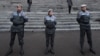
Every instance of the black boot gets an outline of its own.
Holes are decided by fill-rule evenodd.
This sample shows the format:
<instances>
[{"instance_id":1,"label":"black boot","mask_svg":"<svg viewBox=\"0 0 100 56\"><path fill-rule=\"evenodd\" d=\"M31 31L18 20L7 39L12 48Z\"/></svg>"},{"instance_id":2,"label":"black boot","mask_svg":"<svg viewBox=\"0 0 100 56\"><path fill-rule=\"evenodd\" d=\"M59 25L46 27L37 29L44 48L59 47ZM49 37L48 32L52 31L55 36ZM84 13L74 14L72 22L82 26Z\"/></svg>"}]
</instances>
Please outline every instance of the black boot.
<instances>
[{"instance_id":1,"label":"black boot","mask_svg":"<svg viewBox=\"0 0 100 56\"><path fill-rule=\"evenodd\" d=\"M90 47L90 52L94 54L96 54L96 52L92 49Z\"/></svg>"},{"instance_id":2,"label":"black boot","mask_svg":"<svg viewBox=\"0 0 100 56\"><path fill-rule=\"evenodd\" d=\"M24 51L22 45L20 48L20 55L23 56L24 55Z\"/></svg>"},{"instance_id":3,"label":"black boot","mask_svg":"<svg viewBox=\"0 0 100 56\"><path fill-rule=\"evenodd\" d=\"M86 55L85 54L83 50L83 46L81 46L80 52L82 55Z\"/></svg>"},{"instance_id":4,"label":"black boot","mask_svg":"<svg viewBox=\"0 0 100 56\"><path fill-rule=\"evenodd\" d=\"M82 50L79 51L82 53L80 54L85 55L84 51Z\"/></svg>"},{"instance_id":5,"label":"black boot","mask_svg":"<svg viewBox=\"0 0 100 56\"><path fill-rule=\"evenodd\" d=\"M46 56L49 52L49 49L47 47L45 50L45 54Z\"/></svg>"},{"instance_id":6,"label":"black boot","mask_svg":"<svg viewBox=\"0 0 100 56\"><path fill-rule=\"evenodd\" d=\"M51 54L55 54L53 47L52 49L51 47L50 52Z\"/></svg>"},{"instance_id":7,"label":"black boot","mask_svg":"<svg viewBox=\"0 0 100 56\"><path fill-rule=\"evenodd\" d=\"M11 53L12 55L13 49L10 47L8 51L5 56L9 56Z\"/></svg>"}]
</instances>

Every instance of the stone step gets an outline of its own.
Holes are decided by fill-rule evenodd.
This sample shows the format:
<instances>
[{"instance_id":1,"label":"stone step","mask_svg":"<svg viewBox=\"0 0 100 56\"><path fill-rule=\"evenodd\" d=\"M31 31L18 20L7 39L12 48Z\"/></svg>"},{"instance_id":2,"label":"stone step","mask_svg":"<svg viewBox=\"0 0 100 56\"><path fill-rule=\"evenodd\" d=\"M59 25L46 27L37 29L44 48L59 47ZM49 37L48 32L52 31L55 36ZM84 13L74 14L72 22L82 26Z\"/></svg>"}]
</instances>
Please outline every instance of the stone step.
<instances>
[{"instance_id":1,"label":"stone step","mask_svg":"<svg viewBox=\"0 0 100 56\"><path fill-rule=\"evenodd\" d=\"M34 5L31 7L31 11L41 11L45 12L49 9L51 8L55 10L54 11L58 12L63 11L67 11L67 7L61 6L56 6L58 5L53 6L55 5L51 6L39 5ZM1 5L3 6L0 6L0 10L3 11L3 9L6 11L11 11L16 10L16 6L11 5L13 6L9 5L5 6L7 5ZM29 6L25 5L23 7L24 12L25 11L27 11L27 7Z\"/></svg>"},{"instance_id":2,"label":"stone step","mask_svg":"<svg viewBox=\"0 0 100 56\"><path fill-rule=\"evenodd\" d=\"M30 15L46 15L48 10L45 11L47 12L25 12L25 14ZM59 12L61 13L57 12L54 12L55 16L56 15L76 15L78 11L72 11L72 14L67 14L69 13L66 14L66 12ZM8 15L12 13L14 11L0 11L0 14ZM91 14L100 14L100 11L90 11Z\"/></svg>"},{"instance_id":3,"label":"stone step","mask_svg":"<svg viewBox=\"0 0 100 56\"><path fill-rule=\"evenodd\" d=\"M72 24L64 25L65 24L61 25L63 24L55 26L57 27L60 28L58 27L63 28L72 27L75 28L73 27L78 27L80 25L76 24ZM37 29L38 28L45 27L45 25L27 25L26 23L25 27L30 28L36 28ZM91 27L100 27L100 24L91 24ZM0 27L2 28L3 27L11 27L11 25L1 25Z\"/></svg>"},{"instance_id":4,"label":"stone step","mask_svg":"<svg viewBox=\"0 0 100 56\"><path fill-rule=\"evenodd\" d=\"M65 22L69 21L71 21L69 22L73 21L71 22L76 21L76 17L57 17L57 19L55 20L63 22L67 21ZM28 19L30 23L30 21L33 22L31 21L35 22L33 21L41 22L42 21L43 22L44 21L44 17L38 18L40 17L29 17ZM0 18L0 22L3 22L1 21L6 22L8 21L9 23L10 19L11 18ZM91 17L91 20L95 21L96 19L100 19L99 15L98 17Z\"/></svg>"},{"instance_id":5,"label":"stone step","mask_svg":"<svg viewBox=\"0 0 100 56\"><path fill-rule=\"evenodd\" d=\"M69 29L56 29L56 31L71 31L76 30L80 30L80 28L71 28ZM37 31L35 32L40 31L45 31L45 29L23 29L26 31L30 31L32 32ZM93 30L100 30L100 27L92 27L94 28L90 28ZM10 29L1 29L0 32L10 31Z\"/></svg>"},{"instance_id":6,"label":"stone step","mask_svg":"<svg viewBox=\"0 0 100 56\"><path fill-rule=\"evenodd\" d=\"M74 20L67 20L69 21L65 20L66 21L62 20L56 20L57 22L62 23L76 23L78 21ZM43 20L30 20L26 23L43 23L45 21ZM0 23L12 23L8 20L6 21L0 21ZM91 20L90 23L100 23L100 22Z\"/></svg>"},{"instance_id":7,"label":"stone step","mask_svg":"<svg viewBox=\"0 0 100 56\"><path fill-rule=\"evenodd\" d=\"M100 18L100 10L99 6L100 2L99 0L96 2L93 0L72 0L73 2L72 14L68 14L68 8L66 0L33 0L33 3L31 9L32 12L25 12L29 20L30 21L26 23L25 27L25 31L44 31L45 28L44 23L44 18L47 14L48 9L54 9L54 14L57 18L57 24L56 28L57 26L57 31L64 30L62 31L69 30L79 30L79 26L77 22L76 23L77 12L78 8L79 10L80 5L84 3L88 5L88 9L90 10L91 16L91 23L92 29L100 29L100 23L95 21L95 20ZM0 31L10 31L10 28L12 24L10 21L10 19L12 11L15 11L16 10L15 6L16 8L16 5L21 3L23 6L23 10L26 11L28 6L27 4L27 0L0 0Z\"/></svg>"},{"instance_id":8,"label":"stone step","mask_svg":"<svg viewBox=\"0 0 100 56\"><path fill-rule=\"evenodd\" d=\"M72 22L70 23L76 22L76 19L58 19L55 21L63 23L68 22ZM35 19L31 20L29 18L28 22L33 23L31 22L36 22L36 23L40 22L44 22L44 19L38 20L39 19L33 20ZM11 21L9 19L5 19L4 21L4 19L0 19L0 22L6 23ZM92 20L90 21L96 22L98 21Z\"/></svg>"},{"instance_id":9,"label":"stone step","mask_svg":"<svg viewBox=\"0 0 100 56\"><path fill-rule=\"evenodd\" d=\"M71 15L64 13L55 13L57 12L54 13L57 17L58 15L57 19L57 23L58 23L56 27L57 27L58 30L74 30L79 29L79 26L77 22L76 21L76 16L77 12L73 12L73 14L69 14ZM42 31L40 30L44 30L45 26L44 25L44 16L48 13L46 12L31 12L29 13L25 12L28 16L29 20L30 21L26 23L25 27L25 31L39 30ZM9 31L12 23L11 24L9 17L10 19L10 16L11 12L1 12L0 15L0 31ZM92 29L99 29L100 27L100 23L95 21L94 20L94 19L98 19L100 16L99 17L100 12L91 12L91 14L95 15L93 16L92 17L91 23ZM32 16L33 14L34 16L35 17ZM30 16L31 14L31 18ZM67 15L69 16L66 16Z\"/></svg>"},{"instance_id":10,"label":"stone step","mask_svg":"<svg viewBox=\"0 0 100 56\"><path fill-rule=\"evenodd\" d=\"M77 17L56 17L56 20L60 21L61 20L67 20L65 21L69 20L73 20L72 21L74 20L75 21ZM45 17L28 17L28 20L34 20L32 21L36 20L39 21L40 19L40 21L44 20ZM2 21L6 20L10 20L10 17L7 17L3 18L5 17L1 18L0 16L0 20ZM97 17L91 17L91 21L93 19L99 19L100 17L99 16Z\"/></svg>"},{"instance_id":11,"label":"stone step","mask_svg":"<svg viewBox=\"0 0 100 56\"><path fill-rule=\"evenodd\" d=\"M71 22L76 21L76 17L57 17L57 19L55 20L59 21L63 21L61 22L66 21L73 21ZM44 21L44 17L39 18L41 17L28 17L30 23L30 21L31 21L35 22L33 21L38 21L39 22ZM0 22L3 22L1 21L5 22L9 21L8 22L10 21L10 17L0 17ZM100 17L99 16L97 17L91 17L91 20L95 21L95 19L99 19Z\"/></svg>"},{"instance_id":12,"label":"stone step","mask_svg":"<svg viewBox=\"0 0 100 56\"><path fill-rule=\"evenodd\" d=\"M31 9L31 11L35 11L33 12L37 11L38 13L38 11L42 12L46 12L47 10L51 8L54 9L55 12L64 12L68 11L68 7L67 6L65 7L66 6L58 7L60 6L56 7L58 6L53 7L51 6L47 7L43 6L45 7L41 6L32 6ZM6 5L8 6L3 5L1 6L0 7L0 11L12 11L16 10L15 6ZM91 11L96 11L94 10L99 11L100 9L100 8L93 8L94 6L96 5L92 6L92 4L91 7L89 7L88 9ZM74 7L73 6L72 11L78 11L80 9L78 7ZM27 6L23 7L23 10L26 11L27 11ZM93 9L89 9L91 8L92 7L92 8Z\"/></svg>"},{"instance_id":13,"label":"stone step","mask_svg":"<svg viewBox=\"0 0 100 56\"><path fill-rule=\"evenodd\" d=\"M43 17L47 15L47 12L29 12L31 13L25 12L25 14L29 17ZM67 12L61 13L56 13L55 11L54 15L58 17L76 17L77 16L77 12L72 12L72 14L68 14ZM1 18L6 17L6 18L10 17L12 12L0 12L0 16ZM100 12L96 11L98 12L90 12L92 17L96 16L94 17L96 17L100 16Z\"/></svg>"},{"instance_id":14,"label":"stone step","mask_svg":"<svg viewBox=\"0 0 100 56\"><path fill-rule=\"evenodd\" d=\"M75 18L58 18L55 20L60 21L65 21L63 20L67 21L71 21L69 20L75 21L77 19ZM42 18L28 18L29 21L44 21L44 20L43 16ZM10 18L0 18L0 21L10 21ZM93 17L93 19L94 19L94 18Z\"/></svg>"},{"instance_id":15,"label":"stone step","mask_svg":"<svg viewBox=\"0 0 100 56\"><path fill-rule=\"evenodd\" d=\"M68 7L67 4L66 0L44 0L46 1L42 0L33 0L32 11L46 11L45 7L46 8L53 8L55 10L67 8ZM1 4L0 9L0 10L4 11L2 10L13 10L14 7L15 9L15 5L20 3L24 5L24 10L26 10L27 6L27 1L25 0L18 0L20 1L16 0L1 0L3 1L0 0L0 6ZM85 0L72 0L73 2L73 11L76 7L77 10L80 6L80 5L86 3L84 4L88 4L89 9L92 10L98 10L99 12L100 8L99 7L100 1L98 0L99 1L95 0L87 0L89 1ZM66 11L67 9L63 10L61 11ZM1 9L1 7L2 7L2 8ZM6 9L6 7L7 7L7 8ZM57 9L57 7L58 7L58 8ZM74 7L75 7L75 8L74 9ZM43 9L42 10L42 8L43 8ZM59 11L60 11L61 10L59 10Z\"/></svg>"},{"instance_id":16,"label":"stone step","mask_svg":"<svg viewBox=\"0 0 100 56\"><path fill-rule=\"evenodd\" d=\"M66 31L71 30L79 30L79 26L75 27L68 27L70 26L63 28L58 28L55 30L60 31L65 31L68 30ZM26 27L25 26L25 31L44 31L44 28L46 27L42 27L38 28L40 27L37 28L36 26L31 28L30 29ZM0 29L0 31L10 31L10 27L5 28L7 27L2 28L4 29ZM93 25L91 29L95 30L100 29L100 26L98 27L99 26L93 27Z\"/></svg>"},{"instance_id":17,"label":"stone step","mask_svg":"<svg viewBox=\"0 0 100 56\"><path fill-rule=\"evenodd\" d=\"M77 21L70 21L72 22L68 21L67 22L65 21L66 22L57 21L58 26L59 24L62 25L73 25L78 24ZM32 21L28 22L27 21L26 25L43 25L44 23L44 21L36 21L32 22L34 21L30 22ZM10 22L0 22L0 25L9 25L13 24L9 21ZM95 21L92 21L89 23L94 24L100 24L100 23ZM38 22L39 22L39 23L38 24Z\"/></svg>"}]
</instances>

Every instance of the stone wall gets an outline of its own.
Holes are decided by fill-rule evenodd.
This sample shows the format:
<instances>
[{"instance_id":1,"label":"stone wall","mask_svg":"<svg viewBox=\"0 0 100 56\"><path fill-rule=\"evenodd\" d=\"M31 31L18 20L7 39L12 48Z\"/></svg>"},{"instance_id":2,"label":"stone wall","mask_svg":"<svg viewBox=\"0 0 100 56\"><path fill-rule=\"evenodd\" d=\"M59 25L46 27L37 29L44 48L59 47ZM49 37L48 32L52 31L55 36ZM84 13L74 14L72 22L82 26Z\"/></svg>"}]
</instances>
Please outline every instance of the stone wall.
<instances>
[{"instance_id":1,"label":"stone wall","mask_svg":"<svg viewBox=\"0 0 100 56\"><path fill-rule=\"evenodd\" d=\"M61 10L65 11L67 10L67 4L66 0L33 0L32 9L32 10L36 11L37 10L38 12L39 9L44 11L45 10L46 10L50 8L52 8L56 10L59 9L63 9ZM74 11L79 9L80 5L83 4L87 4L89 9L89 10L98 11L100 10L99 3L100 5L100 0L72 0L74 5L73 8ZM21 3L24 7L25 10L27 7L27 0L0 0L0 10L9 10L7 11L11 10L14 10L14 6L17 4ZM44 10L42 9L40 8L44 8ZM60 11L60 10L59 10L59 11Z\"/></svg>"},{"instance_id":2,"label":"stone wall","mask_svg":"<svg viewBox=\"0 0 100 56\"><path fill-rule=\"evenodd\" d=\"M100 0L73 0L74 6L74 7L78 7L79 8L81 4L87 4L89 9L89 10L98 11L100 10L100 5L99 7L100 3Z\"/></svg>"}]
</instances>

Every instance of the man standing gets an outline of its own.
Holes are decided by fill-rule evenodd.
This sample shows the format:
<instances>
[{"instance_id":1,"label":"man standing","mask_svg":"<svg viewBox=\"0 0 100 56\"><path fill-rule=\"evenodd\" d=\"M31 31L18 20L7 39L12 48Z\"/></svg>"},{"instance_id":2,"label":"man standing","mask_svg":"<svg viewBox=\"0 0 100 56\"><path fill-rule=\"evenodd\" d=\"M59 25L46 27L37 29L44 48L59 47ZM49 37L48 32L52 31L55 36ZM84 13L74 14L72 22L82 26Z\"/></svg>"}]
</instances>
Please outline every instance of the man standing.
<instances>
[{"instance_id":1,"label":"man standing","mask_svg":"<svg viewBox=\"0 0 100 56\"><path fill-rule=\"evenodd\" d=\"M69 15L71 12L71 11L73 4L72 0L67 0L68 5L68 9Z\"/></svg>"},{"instance_id":2,"label":"man standing","mask_svg":"<svg viewBox=\"0 0 100 56\"><path fill-rule=\"evenodd\" d=\"M18 37L20 48L20 55L23 56L24 52L23 50L23 46L24 42L23 43L24 32L24 28L25 22L29 21L28 20L27 17L26 17L24 12L22 10L22 5L17 5L17 11L13 13L11 19L9 20L13 23L11 27L11 34L10 47L6 55L6 56L10 55L13 51L13 47L16 34L18 35Z\"/></svg>"},{"instance_id":3,"label":"man standing","mask_svg":"<svg viewBox=\"0 0 100 56\"><path fill-rule=\"evenodd\" d=\"M48 15L45 17L45 19L44 19L44 24L45 24L46 28L45 28L45 35L46 35L46 51L45 51L45 54L48 54L50 52L51 54L55 54L55 52L54 52L54 37L55 37L55 30L56 30L56 27L55 27L56 26L56 17L53 15L53 10L51 9L48 10ZM51 45L50 50L49 50L49 44ZM49 43L50 42L50 43Z\"/></svg>"},{"instance_id":4,"label":"man standing","mask_svg":"<svg viewBox=\"0 0 100 56\"><path fill-rule=\"evenodd\" d=\"M31 8L32 2L32 0L27 0L28 6L27 10L29 13Z\"/></svg>"},{"instance_id":5,"label":"man standing","mask_svg":"<svg viewBox=\"0 0 100 56\"><path fill-rule=\"evenodd\" d=\"M90 20L90 14L88 10L87 12L87 6L88 5L84 4L82 5L81 6L81 10L78 14L77 19L78 24L79 22L80 28L80 43L81 49L81 53L84 54L83 48L84 42L84 38L86 33L87 35L87 37L88 43L90 47L90 49L89 49L91 53L96 54L93 50L92 43L91 31Z\"/></svg>"}]
</instances>

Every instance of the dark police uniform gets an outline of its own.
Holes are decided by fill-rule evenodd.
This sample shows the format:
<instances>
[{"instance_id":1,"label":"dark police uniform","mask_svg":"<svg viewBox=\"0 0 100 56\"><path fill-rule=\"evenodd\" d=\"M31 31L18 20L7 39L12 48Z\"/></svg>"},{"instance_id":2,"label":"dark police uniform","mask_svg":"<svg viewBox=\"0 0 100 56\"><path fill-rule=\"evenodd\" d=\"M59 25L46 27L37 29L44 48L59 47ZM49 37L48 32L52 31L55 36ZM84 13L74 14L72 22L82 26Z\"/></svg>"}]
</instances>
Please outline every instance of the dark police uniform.
<instances>
[{"instance_id":1,"label":"dark police uniform","mask_svg":"<svg viewBox=\"0 0 100 56\"><path fill-rule=\"evenodd\" d=\"M56 17L55 16L47 16L45 17L44 24L45 24L46 28L45 28L45 35L46 35L46 47L48 48L49 47L49 44L51 45L51 49L53 49L54 45L55 30L56 30L56 27L55 26L56 26ZM49 43L50 42L50 43Z\"/></svg>"},{"instance_id":2,"label":"dark police uniform","mask_svg":"<svg viewBox=\"0 0 100 56\"><path fill-rule=\"evenodd\" d=\"M90 13L88 11L82 12L84 11L81 11L78 13L77 20L80 26L80 41L81 49L83 49L84 41L85 34L87 34L87 37L88 43L90 47L91 50L92 48L92 41L91 32L90 19Z\"/></svg>"},{"instance_id":3,"label":"dark police uniform","mask_svg":"<svg viewBox=\"0 0 100 56\"><path fill-rule=\"evenodd\" d=\"M10 46L13 46L16 34L18 35L19 42L19 46L20 44L22 47L23 43L24 32L24 28L25 22L29 21L28 20L23 11L19 12L21 13L14 12L11 19L10 20L13 24L11 27L11 37Z\"/></svg>"},{"instance_id":4,"label":"dark police uniform","mask_svg":"<svg viewBox=\"0 0 100 56\"><path fill-rule=\"evenodd\" d=\"M32 0L27 0L28 6L27 12L28 11L29 13L31 8L32 2Z\"/></svg>"},{"instance_id":5,"label":"dark police uniform","mask_svg":"<svg viewBox=\"0 0 100 56\"><path fill-rule=\"evenodd\" d=\"M72 0L67 0L68 5L68 9L69 15L71 12L72 7L73 3Z\"/></svg>"},{"instance_id":6,"label":"dark police uniform","mask_svg":"<svg viewBox=\"0 0 100 56\"><path fill-rule=\"evenodd\" d=\"M23 40L24 34L24 30L25 22L29 21L28 20L27 17L26 17L24 12L22 10L20 13L16 12L13 13L11 19L9 20L13 23L11 27L11 37L10 44L10 48L6 55L6 56L10 55L13 51L12 47L13 49L13 47L16 34L17 34L19 42L20 48L21 46L20 50L20 54L23 55L24 51L23 53L23 44L24 44Z\"/></svg>"}]
</instances>

